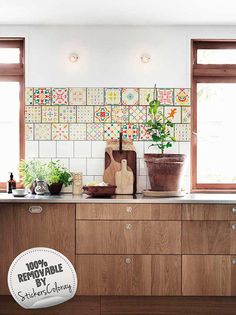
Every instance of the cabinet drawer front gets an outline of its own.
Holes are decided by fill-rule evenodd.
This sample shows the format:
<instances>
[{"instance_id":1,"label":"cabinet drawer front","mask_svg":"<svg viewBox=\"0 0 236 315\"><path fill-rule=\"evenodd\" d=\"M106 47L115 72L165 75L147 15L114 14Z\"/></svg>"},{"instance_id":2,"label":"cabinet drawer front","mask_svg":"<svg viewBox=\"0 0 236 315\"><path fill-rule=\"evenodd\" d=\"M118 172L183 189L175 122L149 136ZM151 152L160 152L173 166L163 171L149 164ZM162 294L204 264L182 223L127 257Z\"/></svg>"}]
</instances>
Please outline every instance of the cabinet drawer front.
<instances>
[{"instance_id":1,"label":"cabinet drawer front","mask_svg":"<svg viewBox=\"0 0 236 315\"><path fill-rule=\"evenodd\" d=\"M185 254L236 254L236 222L224 221L182 221L182 253Z\"/></svg>"},{"instance_id":2,"label":"cabinet drawer front","mask_svg":"<svg viewBox=\"0 0 236 315\"><path fill-rule=\"evenodd\" d=\"M76 221L76 253L79 254L155 254L179 254L181 250L181 221Z\"/></svg>"},{"instance_id":3,"label":"cabinet drawer front","mask_svg":"<svg viewBox=\"0 0 236 315\"><path fill-rule=\"evenodd\" d=\"M183 204L182 207L182 219L185 220L236 220L236 205L211 204Z\"/></svg>"},{"instance_id":4,"label":"cabinet drawer front","mask_svg":"<svg viewBox=\"0 0 236 315\"><path fill-rule=\"evenodd\" d=\"M236 287L235 283L236 271L236 264L232 264L234 257L227 255L183 255L182 258L182 289L183 295L188 296L236 296Z\"/></svg>"},{"instance_id":5,"label":"cabinet drawer front","mask_svg":"<svg viewBox=\"0 0 236 315\"><path fill-rule=\"evenodd\" d=\"M180 256L168 256L134 255L77 255L76 263L76 267L79 278L79 284L77 294L84 295L179 295L181 291L181 269Z\"/></svg>"},{"instance_id":6,"label":"cabinet drawer front","mask_svg":"<svg viewBox=\"0 0 236 315\"><path fill-rule=\"evenodd\" d=\"M105 220L181 220L181 204L76 204L76 219L92 220L96 220L100 219Z\"/></svg>"}]
</instances>

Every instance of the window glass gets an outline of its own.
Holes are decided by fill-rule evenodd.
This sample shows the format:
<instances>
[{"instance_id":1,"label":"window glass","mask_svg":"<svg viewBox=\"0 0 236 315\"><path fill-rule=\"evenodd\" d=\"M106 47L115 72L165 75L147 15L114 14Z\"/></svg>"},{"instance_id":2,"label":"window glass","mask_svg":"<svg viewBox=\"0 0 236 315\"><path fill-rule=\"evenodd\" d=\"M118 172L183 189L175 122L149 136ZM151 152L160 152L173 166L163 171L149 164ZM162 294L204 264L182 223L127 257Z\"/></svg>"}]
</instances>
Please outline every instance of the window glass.
<instances>
[{"instance_id":1,"label":"window glass","mask_svg":"<svg viewBox=\"0 0 236 315\"><path fill-rule=\"evenodd\" d=\"M0 63L4 63L8 64L9 63L19 63L20 61L20 49L18 48L0 48Z\"/></svg>"},{"instance_id":2,"label":"window glass","mask_svg":"<svg viewBox=\"0 0 236 315\"><path fill-rule=\"evenodd\" d=\"M197 63L200 64L236 64L236 49L198 49L197 52Z\"/></svg>"}]
</instances>

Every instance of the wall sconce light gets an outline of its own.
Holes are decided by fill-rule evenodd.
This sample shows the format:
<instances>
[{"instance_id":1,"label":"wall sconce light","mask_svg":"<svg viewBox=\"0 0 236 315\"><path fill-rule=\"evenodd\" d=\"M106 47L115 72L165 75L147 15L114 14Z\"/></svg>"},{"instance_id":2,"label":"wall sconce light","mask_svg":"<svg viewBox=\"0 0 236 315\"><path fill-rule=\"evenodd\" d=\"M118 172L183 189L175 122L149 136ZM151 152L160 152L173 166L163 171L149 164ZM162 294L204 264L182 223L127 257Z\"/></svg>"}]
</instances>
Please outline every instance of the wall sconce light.
<instances>
[{"instance_id":1,"label":"wall sconce light","mask_svg":"<svg viewBox=\"0 0 236 315\"><path fill-rule=\"evenodd\" d=\"M69 56L69 60L71 63L75 63L78 62L79 57L77 53L71 53Z\"/></svg>"},{"instance_id":2,"label":"wall sconce light","mask_svg":"<svg viewBox=\"0 0 236 315\"><path fill-rule=\"evenodd\" d=\"M140 58L143 63L149 63L151 60L151 56L150 55L145 53L146 54L142 54Z\"/></svg>"}]
</instances>

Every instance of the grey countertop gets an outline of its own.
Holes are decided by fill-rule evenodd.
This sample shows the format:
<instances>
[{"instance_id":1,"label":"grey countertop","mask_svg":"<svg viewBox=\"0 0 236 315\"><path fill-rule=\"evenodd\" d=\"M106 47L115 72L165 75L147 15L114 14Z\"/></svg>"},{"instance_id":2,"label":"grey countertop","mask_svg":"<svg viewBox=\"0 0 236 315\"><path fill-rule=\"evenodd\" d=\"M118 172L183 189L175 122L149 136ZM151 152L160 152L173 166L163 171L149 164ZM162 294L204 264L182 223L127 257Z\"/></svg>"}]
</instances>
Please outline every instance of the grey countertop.
<instances>
[{"instance_id":1,"label":"grey countertop","mask_svg":"<svg viewBox=\"0 0 236 315\"><path fill-rule=\"evenodd\" d=\"M114 196L110 198L92 198L85 195L79 196L75 196L71 194L62 194L58 196L44 195L43 196L31 195L30 194L24 197L15 197L11 194L4 193L0 193L0 203L138 203L142 204L149 203L211 203L232 204L236 204L236 193L234 194L187 194L183 197L154 198L148 197L144 197L141 193L134 196L128 195L124 195Z\"/></svg>"}]
</instances>

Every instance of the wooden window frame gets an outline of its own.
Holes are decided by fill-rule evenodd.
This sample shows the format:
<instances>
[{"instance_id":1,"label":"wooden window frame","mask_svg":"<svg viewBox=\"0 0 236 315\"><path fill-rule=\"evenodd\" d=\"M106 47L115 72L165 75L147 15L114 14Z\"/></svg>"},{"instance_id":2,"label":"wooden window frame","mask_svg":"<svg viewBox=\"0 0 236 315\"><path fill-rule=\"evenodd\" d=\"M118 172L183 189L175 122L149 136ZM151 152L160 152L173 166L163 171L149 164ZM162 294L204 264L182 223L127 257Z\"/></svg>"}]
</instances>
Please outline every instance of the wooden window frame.
<instances>
[{"instance_id":1,"label":"wooden window frame","mask_svg":"<svg viewBox=\"0 0 236 315\"><path fill-rule=\"evenodd\" d=\"M19 82L20 90L19 98L20 102L19 113L19 161L25 158L25 118L24 111L25 113L24 102L25 75L25 38L21 37L7 38L9 37L0 37L0 48L20 48L20 58L19 63L7 63L9 64L0 63L0 81L4 81ZM6 188L6 182L0 182L0 190L5 192ZM17 182L17 187L21 187L20 182ZM6 177L6 181L8 180Z\"/></svg>"},{"instance_id":2,"label":"wooden window frame","mask_svg":"<svg viewBox=\"0 0 236 315\"><path fill-rule=\"evenodd\" d=\"M191 192L235 192L236 188L236 184L222 183L197 183L197 83L236 83L236 64L197 64L197 49L236 49L236 40L214 39L191 39L191 90L192 118L192 122L191 126L192 130L191 137Z\"/></svg>"}]
</instances>

